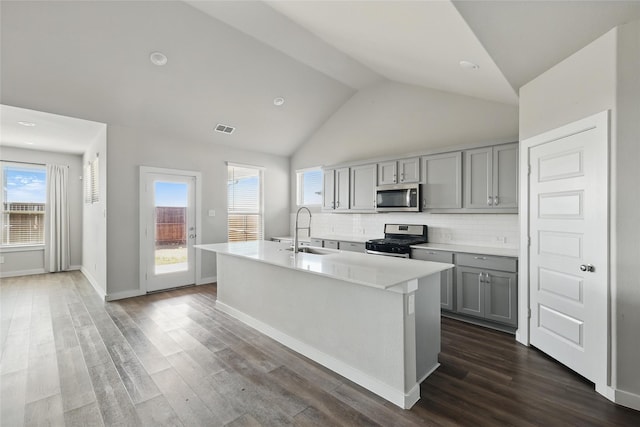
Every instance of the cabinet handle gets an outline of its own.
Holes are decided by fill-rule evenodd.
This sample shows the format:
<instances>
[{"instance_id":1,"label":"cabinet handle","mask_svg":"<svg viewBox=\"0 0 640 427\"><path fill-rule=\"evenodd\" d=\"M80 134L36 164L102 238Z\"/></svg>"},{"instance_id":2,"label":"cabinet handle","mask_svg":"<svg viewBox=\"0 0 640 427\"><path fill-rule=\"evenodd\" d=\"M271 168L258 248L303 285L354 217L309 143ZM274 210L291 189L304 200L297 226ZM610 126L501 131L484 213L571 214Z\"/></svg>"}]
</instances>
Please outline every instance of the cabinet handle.
<instances>
[{"instance_id":1,"label":"cabinet handle","mask_svg":"<svg viewBox=\"0 0 640 427\"><path fill-rule=\"evenodd\" d=\"M500 197L496 196L494 198L494 206L497 206L499 203L499 198Z\"/></svg>"},{"instance_id":2,"label":"cabinet handle","mask_svg":"<svg viewBox=\"0 0 640 427\"><path fill-rule=\"evenodd\" d=\"M340 205L338 200L336 203L336 204L337 209Z\"/></svg>"},{"instance_id":3,"label":"cabinet handle","mask_svg":"<svg viewBox=\"0 0 640 427\"><path fill-rule=\"evenodd\" d=\"M479 256L475 256L474 259L481 260L487 260L487 257Z\"/></svg>"},{"instance_id":4,"label":"cabinet handle","mask_svg":"<svg viewBox=\"0 0 640 427\"><path fill-rule=\"evenodd\" d=\"M493 202L493 197L491 196L489 196L487 201L487 205L490 206L492 206Z\"/></svg>"},{"instance_id":5,"label":"cabinet handle","mask_svg":"<svg viewBox=\"0 0 640 427\"><path fill-rule=\"evenodd\" d=\"M485 283L490 283L490 278L489 273L484 273L485 275Z\"/></svg>"}]
</instances>

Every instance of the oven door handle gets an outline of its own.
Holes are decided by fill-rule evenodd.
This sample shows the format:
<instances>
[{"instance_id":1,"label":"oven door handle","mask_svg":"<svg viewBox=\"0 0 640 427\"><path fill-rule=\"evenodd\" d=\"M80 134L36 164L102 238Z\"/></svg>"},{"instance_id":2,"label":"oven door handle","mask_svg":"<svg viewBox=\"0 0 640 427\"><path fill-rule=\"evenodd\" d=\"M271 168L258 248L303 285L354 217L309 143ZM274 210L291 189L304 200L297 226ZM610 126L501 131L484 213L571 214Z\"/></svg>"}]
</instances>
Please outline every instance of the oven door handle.
<instances>
[{"instance_id":1,"label":"oven door handle","mask_svg":"<svg viewBox=\"0 0 640 427\"><path fill-rule=\"evenodd\" d=\"M366 250L366 253L369 254L379 255L396 257L403 258L408 258L411 256L408 254L400 254L385 252L369 250Z\"/></svg>"}]
</instances>

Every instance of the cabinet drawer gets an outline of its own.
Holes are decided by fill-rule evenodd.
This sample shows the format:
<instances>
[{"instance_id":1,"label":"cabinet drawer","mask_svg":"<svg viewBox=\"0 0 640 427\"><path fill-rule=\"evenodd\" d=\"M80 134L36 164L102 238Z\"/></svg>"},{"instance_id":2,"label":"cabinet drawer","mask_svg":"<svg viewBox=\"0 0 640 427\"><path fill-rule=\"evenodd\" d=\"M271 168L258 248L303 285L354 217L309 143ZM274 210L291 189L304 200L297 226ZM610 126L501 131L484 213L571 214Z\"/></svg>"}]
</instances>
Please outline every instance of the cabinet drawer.
<instances>
[{"instance_id":1,"label":"cabinet drawer","mask_svg":"<svg viewBox=\"0 0 640 427\"><path fill-rule=\"evenodd\" d=\"M339 248L340 250L356 252L361 252L361 253L365 252L365 244L363 243L340 241L339 244Z\"/></svg>"},{"instance_id":2,"label":"cabinet drawer","mask_svg":"<svg viewBox=\"0 0 640 427\"><path fill-rule=\"evenodd\" d=\"M317 247L321 247L323 246L323 242L322 239L315 238L311 238L310 241L311 246Z\"/></svg>"},{"instance_id":3,"label":"cabinet drawer","mask_svg":"<svg viewBox=\"0 0 640 427\"><path fill-rule=\"evenodd\" d=\"M490 256L479 254L466 254L460 253L456 255L456 265L461 265L475 267L483 269L488 269L512 272L517 272L517 259L515 258Z\"/></svg>"},{"instance_id":4,"label":"cabinet drawer","mask_svg":"<svg viewBox=\"0 0 640 427\"><path fill-rule=\"evenodd\" d=\"M411 249L411 258L421 260L436 262L448 263L453 264L453 253L451 252L430 250L426 249Z\"/></svg>"},{"instance_id":5,"label":"cabinet drawer","mask_svg":"<svg viewBox=\"0 0 640 427\"><path fill-rule=\"evenodd\" d=\"M334 240L324 240L324 244L323 245L325 248L338 249L338 241Z\"/></svg>"}]
</instances>

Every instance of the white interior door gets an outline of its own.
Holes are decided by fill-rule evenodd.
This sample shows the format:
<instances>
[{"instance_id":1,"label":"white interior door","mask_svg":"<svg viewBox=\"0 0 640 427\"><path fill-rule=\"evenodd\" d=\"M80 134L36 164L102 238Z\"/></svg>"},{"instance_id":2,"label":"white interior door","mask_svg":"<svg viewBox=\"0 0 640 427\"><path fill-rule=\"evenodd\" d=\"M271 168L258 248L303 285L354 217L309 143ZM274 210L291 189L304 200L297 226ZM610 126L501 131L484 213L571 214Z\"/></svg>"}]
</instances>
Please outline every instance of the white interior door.
<instances>
[{"instance_id":1,"label":"white interior door","mask_svg":"<svg viewBox=\"0 0 640 427\"><path fill-rule=\"evenodd\" d=\"M530 343L596 384L597 388L606 385L608 369L608 153L608 113L603 113L571 124L522 142L528 149L530 170L529 185L529 233L530 239L529 274L531 318L530 323Z\"/></svg>"},{"instance_id":2,"label":"white interior door","mask_svg":"<svg viewBox=\"0 0 640 427\"><path fill-rule=\"evenodd\" d=\"M196 214L196 177L192 175L183 175L170 173L146 172L141 170L141 202L140 206L141 218L141 278L146 284L146 291L149 292L193 284L196 282L196 267L194 246L196 235Z\"/></svg>"}]
</instances>

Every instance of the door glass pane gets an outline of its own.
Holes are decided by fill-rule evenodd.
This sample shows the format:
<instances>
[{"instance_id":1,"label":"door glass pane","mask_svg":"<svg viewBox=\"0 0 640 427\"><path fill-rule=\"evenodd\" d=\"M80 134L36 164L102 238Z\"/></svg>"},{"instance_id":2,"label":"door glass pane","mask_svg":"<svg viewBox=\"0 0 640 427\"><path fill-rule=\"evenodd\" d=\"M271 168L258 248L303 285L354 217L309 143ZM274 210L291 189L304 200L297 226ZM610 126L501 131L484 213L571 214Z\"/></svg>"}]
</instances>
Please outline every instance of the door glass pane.
<instances>
[{"instance_id":1,"label":"door glass pane","mask_svg":"<svg viewBox=\"0 0 640 427\"><path fill-rule=\"evenodd\" d=\"M154 186L155 230L155 274L163 274L188 270L187 226L188 184L183 183L155 181Z\"/></svg>"}]
</instances>

